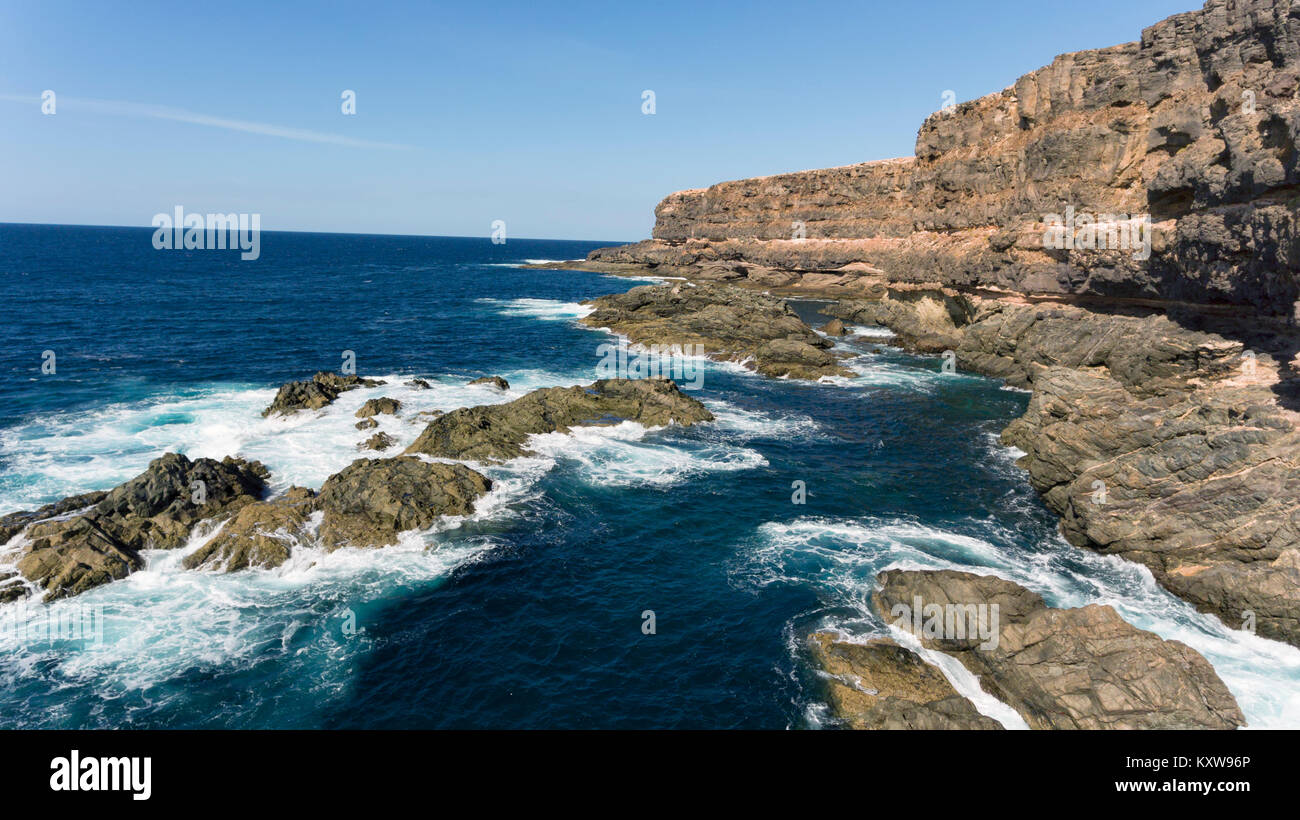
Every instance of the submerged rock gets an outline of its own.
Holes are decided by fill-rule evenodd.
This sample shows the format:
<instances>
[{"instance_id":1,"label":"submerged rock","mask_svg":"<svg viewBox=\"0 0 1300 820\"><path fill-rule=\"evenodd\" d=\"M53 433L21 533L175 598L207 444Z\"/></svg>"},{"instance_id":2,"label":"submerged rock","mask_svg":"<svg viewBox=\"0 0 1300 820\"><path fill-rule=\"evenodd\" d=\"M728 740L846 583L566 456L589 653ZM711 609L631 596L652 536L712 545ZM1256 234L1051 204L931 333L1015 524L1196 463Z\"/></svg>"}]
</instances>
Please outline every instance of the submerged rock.
<instances>
[{"instance_id":1,"label":"submerged rock","mask_svg":"<svg viewBox=\"0 0 1300 820\"><path fill-rule=\"evenodd\" d=\"M372 429L378 427L378 421L373 418L365 418L354 424L354 427L359 430L363 430Z\"/></svg>"},{"instance_id":2,"label":"submerged rock","mask_svg":"<svg viewBox=\"0 0 1300 820\"><path fill-rule=\"evenodd\" d=\"M431 384L426 380L422 378L415 378L403 383L407 386L415 389L424 390L431 389Z\"/></svg>"},{"instance_id":3,"label":"submerged rock","mask_svg":"<svg viewBox=\"0 0 1300 820\"><path fill-rule=\"evenodd\" d=\"M1092 605L1071 609L1049 608L1039 595L1008 580L954 571L887 571L876 576L881 585L872 600L881 617L916 634L924 646L950 654L980 679L981 687L1019 712L1032 729L1227 729L1244 725L1244 718L1233 696L1204 657L1186 645L1137 628L1123 621L1111 606ZM996 641L987 641L968 627L956 632L947 621L948 613L955 612L954 625L981 606ZM942 609L943 626L937 629L927 606Z\"/></svg>"},{"instance_id":4,"label":"submerged rock","mask_svg":"<svg viewBox=\"0 0 1300 820\"><path fill-rule=\"evenodd\" d=\"M368 399L355 413L356 418L367 418L382 414L391 415L396 414L401 406L401 401L388 397Z\"/></svg>"},{"instance_id":5,"label":"submerged rock","mask_svg":"<svg viewBox=\"0 0 1300 820\"><path fill-rule=\"evenodd\" d=\"M273 401L262 413L263 417L275 414L286 414L305 409L317 410L330 404L342 393L360 387L373 387L383 385L383 381L360 378L354 375L342 375L324 371L315 373L310 381L291 381L282 385Z\"/></svg>"},{"instance_id":6,"label":"submerged rock","mask_svg":"<svg viewBox=\"0 0 1300 820\"><path fill-rule=\"evenodd\" d=\"M692 287L668 284L636 287L625 293L603 296L589 302L596 309L581 320L586 325L607 329L628 337L636 345L702 345L705 354L716 359L752 362L757 371L767 376L813 379L831 375L850 376L854 374L837 364L836 357L825 351L833 345L801 320L785 301L756 291L722 285L702 283Z\"/></svg>"},{"instance_id":7,"label":"submerged rock","mask_svg":"<svg viewBox=\"0 0 1300 820\"><path fill-rule=\"evenodd\" d=\"M46 601L69 596L130 574L143 566L142 549L173 549L185 544L194 525L205 519L220 518L256 501L263 494L268 473L261 464L228 457L220 462L204 458L192 461L182 455L169 453L151 462L145 472L103 495L88 512L68 518L34 521L24 529L25 542L15 555L13 567L25 580L44 590ZM76 509L88 496L77 496L53 506L57 509Z\"/></svg>"},{"instance_id":8,"label":"submerged rock","mask_svg":"<svg viewBox=\"0 0 1300 820\"><path fill-rule=\"evenodd\" d=\"M972 702L958 693L939 670L924 661L914 652L886 639L876 639L864 644L846 642L827 632L818 632L811 636L810 645L817 663L828 676L828 696L834 715L853 729L924 729L999 730L1004 728L999 722L979 713Z\"/></svg>"},{"instance_id":9,"label":"submerged rock","mask_svg":"<svg viewBox=\"0 0 1300 820\"><path fill-rule=\"evenodd\" d=\"M554 432L568 432L574 427L615 425L625 421L633 421L651 428L675 423L685 426L714 419L702 404L681 392L672 381L657 379L611 379L598 381L590 385L539 389L508 403L459 409L433 419L405 453L430 455L434 457L486 461L505 461L525 454L525 444L530 435Z\"/></svg>"},{"instance_id":10,"label":"submerged rock","mask_svg":"<svg viewBox=\"0 0 1300 820\"><path fill-rule=\"evenodd\" d=\"M509 384L507 380L498 376L485 376L469 381L468 385L489 384L503 391L509 390Z\"/></svg>"}]
</instances>

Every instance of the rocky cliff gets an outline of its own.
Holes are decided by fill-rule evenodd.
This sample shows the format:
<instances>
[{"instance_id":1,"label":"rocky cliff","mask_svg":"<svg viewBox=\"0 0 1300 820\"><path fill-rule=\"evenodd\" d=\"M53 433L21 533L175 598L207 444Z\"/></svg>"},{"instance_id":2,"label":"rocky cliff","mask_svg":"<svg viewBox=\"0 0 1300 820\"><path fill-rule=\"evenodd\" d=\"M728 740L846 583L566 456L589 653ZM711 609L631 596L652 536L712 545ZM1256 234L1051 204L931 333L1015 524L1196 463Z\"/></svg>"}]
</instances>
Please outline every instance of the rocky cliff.
<instances>
[{"instance_id":1,"label":"rocky cliff","mask_svg":"<svg viewBox=\"0 0 1300 820\"><path fill-rule=\"evenodd\" d=\"M891 326L904 346L926 353L951 352L957 365L1034 390L1027 412L1007 429L1003 440L1027 453L1021 461L1073 544L1142 562L1165 588L1231 625L1300 646L1300 250L1296 144L1300 131L1300 2L1289 0L1209 0L1202 10L1174 16L1146 29L1138 42L1062 56L1000 92L935 113L920 128L914 157L736 181L672 194L657 206L653 240L595 251L579 266L602 271L645 271L782 292L836 297L832 313L850 322Z\"/></svg>"},{"instance_id":2,"label":"rocky cliff","mask_svg":"<svg viewBox=\"0 0 1300 820\"><path fill-rule=\"evenodd\" d=\"M793 284L810 274L837 274L812 283L847 285L862 277L1041 293L1166 300L1230 306L1293 321L1300 292L1297 234L1297 137L1300 132L1300 5L1287 0L1209 0L1202 10L1174 16L1144 30L1138 42L1062 56L997 93L935 113L920 128L914 157L736 181L671 194L658 205L652 241L593 252L591 261L718 268L720 279L757 275L773 285Z\"/></svg>"}]
</instances>

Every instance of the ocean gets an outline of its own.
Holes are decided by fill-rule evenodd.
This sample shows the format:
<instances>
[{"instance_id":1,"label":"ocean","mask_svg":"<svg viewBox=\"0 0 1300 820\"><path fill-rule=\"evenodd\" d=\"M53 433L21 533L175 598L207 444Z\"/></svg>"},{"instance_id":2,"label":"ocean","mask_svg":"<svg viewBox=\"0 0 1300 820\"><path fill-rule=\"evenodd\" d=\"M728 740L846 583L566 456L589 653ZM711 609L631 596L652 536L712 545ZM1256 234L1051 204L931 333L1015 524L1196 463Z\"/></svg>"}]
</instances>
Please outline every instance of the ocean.
<instances>
[{"instance_id":1,"label":"ocean","mask_svg":"<svg viewBox=\"0 0 1300 820\"><path fill-rule=\"evenodd\" d=\"M631 424L539 437L534 455L487 469L496 487L475 513L381 550L298 551L282 568L225 574L182 570L184 550L151 552L145 570L47 609L103 612L100 640L43 639L0 630L0 724L7 728L818 728L833 726L804 639L817 628L865 638L888 630L868 609L874 574L885 568L954 568L1001 575L1041 593L1051 605L1110 604L1133 624L1188 644L1206 656L1237 698L1252 728L1300 726L1300 650L1230 630L1158 588L1145 568L1069 546L997 433L1025 409L1028 396L988 378L941 372L941 360L893 349L881 328L839 343L857 377L814 384L759 377L734 364L706 363L697 397L718 416L712 425L648 430ZM401 399L402 413L379 422L404 447L421 431L415 413L511 400L540 387L591 383L609 334L579 326L584 300L645 283L587 272L520 269L525 261L579 258L602 243L263 232L259 259L241 262L238 251L154 250L149 229L0 225L0 515L123 482L164 452L256 458L270 468L273 487L313 486L360 456L353 412L369 397ZM259 415L281 383L339 367L349 350L359 375L388 380L386 386L350 391L325 410L269 420ZM1013 729L1024 725L954 662L923 652L944 666L963 694ZM465 383L483 374L504 376L510 391ZM795 302L804 318L819 326L818 302ZM417 375L432 382L430 391L402 385ZM642 631L646 612L654 612L654 634Z\"/></svg>"}]
</instances>

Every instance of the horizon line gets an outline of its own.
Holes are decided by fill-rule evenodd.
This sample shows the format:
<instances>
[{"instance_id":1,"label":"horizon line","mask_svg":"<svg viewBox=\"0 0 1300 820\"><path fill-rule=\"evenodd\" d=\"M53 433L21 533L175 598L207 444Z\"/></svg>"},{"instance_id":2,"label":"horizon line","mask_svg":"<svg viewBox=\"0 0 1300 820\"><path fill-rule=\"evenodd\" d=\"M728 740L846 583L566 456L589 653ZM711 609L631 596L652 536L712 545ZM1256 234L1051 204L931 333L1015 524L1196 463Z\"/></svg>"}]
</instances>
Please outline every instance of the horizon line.
<instances>
[{"instance_id":1,"label":"horizon line","mask_svg":"<svg viewBox=\"0 0 1300 820\"><path fill-rule=\"evenodd\" d=\"M420 234L360 232L352 231L335 231L296 229L261 229L262 233L316 234L351 236L371 236L405 238L484 239L490 241L490 233L482 235ZM0 227L12 225L76 228L95 228L138 229L152 232L158 229L152 226L105 224L31 222L0 220ZM587 239L560 237L513 237L513 241L557 241L580 242L608 242L612 245L633 244L639 240L626 241L622 240ZM507 236L506 244L512 240Z\"/></svg>"}]
</instances>

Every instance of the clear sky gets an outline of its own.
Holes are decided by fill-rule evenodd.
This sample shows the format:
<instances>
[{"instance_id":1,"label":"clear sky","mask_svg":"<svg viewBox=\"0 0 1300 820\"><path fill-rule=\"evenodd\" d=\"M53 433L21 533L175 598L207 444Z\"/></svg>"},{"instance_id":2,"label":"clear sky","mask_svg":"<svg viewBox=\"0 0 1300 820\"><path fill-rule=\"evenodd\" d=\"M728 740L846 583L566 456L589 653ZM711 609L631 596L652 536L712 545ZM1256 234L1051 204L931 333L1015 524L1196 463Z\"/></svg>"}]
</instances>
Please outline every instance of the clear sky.
<instances>
[{"instance_id":1,"label":"clear sky","mask_svg":"<svg viewBox=\"0 0 1300 820\"><path fill-rule=\"evenodd\" d=\"M486 236L494 219L505 220L511 237L632 240L649 236L655 204L667 193L723 180L911 155L918 126L951 88L959 102L997 91L1061 53L1137 40L1143 27L1199 5L1198 0L1092 0L1084 4L1032 0L873 2L715 2L663 0L583 2L147 2L0 1L0 221L148 226L153 215L180 205L189 211L261 213L263 229ZM56 115L42 115L39 98L46 88L56 93ZM341 93L356 91L356 115L343 115ZM642 91L655 91L655 114L642 114Z\"/></svg>"}]
</instances>

